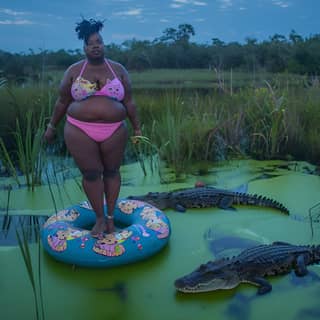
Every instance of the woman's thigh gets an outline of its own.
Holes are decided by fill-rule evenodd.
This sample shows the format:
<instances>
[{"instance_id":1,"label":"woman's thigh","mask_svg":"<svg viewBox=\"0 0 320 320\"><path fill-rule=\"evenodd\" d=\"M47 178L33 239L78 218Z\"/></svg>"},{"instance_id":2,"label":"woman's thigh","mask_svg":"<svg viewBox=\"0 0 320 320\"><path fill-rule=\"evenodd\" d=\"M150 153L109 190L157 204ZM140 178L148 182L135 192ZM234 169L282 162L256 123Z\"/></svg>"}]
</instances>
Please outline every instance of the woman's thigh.
<instances>
[{"instance_id":1,"label":"woman's thigh","mask_svg":"<svg viewBox=\"0 0 320 320\"><path fill-rule=\"evenodd\" d=\"M101 172L103 171L103 164L101 160L101 156L99 146L99 144L87 136L83 131L78 128L67 122L66 123L64 129L64 137L67 148L79 168L81 172L88 170L97 170Z\"/></svg>"},{"instance_id":2,"label":"woman's thigh","mask_svg":"<svg viewBox=\"0 0 320 320\"><path fill-rule=\"evenodd\" d=\"M113 134L111 137L101 143L100 147L104 169L105 170L112 170L110 171L118 170L122 162L125 149L128 138L128 131L127 127L124 122Z\"/></svg>"}]
</instances>

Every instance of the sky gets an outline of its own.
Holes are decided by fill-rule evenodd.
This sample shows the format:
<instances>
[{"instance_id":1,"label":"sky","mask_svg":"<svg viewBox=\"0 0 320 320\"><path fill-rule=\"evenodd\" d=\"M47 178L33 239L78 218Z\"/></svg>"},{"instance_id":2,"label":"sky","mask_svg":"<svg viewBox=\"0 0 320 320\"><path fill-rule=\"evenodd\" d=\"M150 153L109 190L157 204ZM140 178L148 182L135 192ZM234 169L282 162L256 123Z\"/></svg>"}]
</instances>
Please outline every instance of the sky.
<instances>
[{"instance_id":1,"label":"sky","mask_svg":"<svg viewBox=\"0 0 320 320\"><path fill-rule=\"evenodd\" d=\"M195 36L191 37L191 41L204 44L211 44L213 38L217 38L227 43L234 41L244 43L247 38L256 38L259 42L269 40L272 35L279 34L288 37L292 30L305 38L320 33L320 0L173 0L38 0L0 0L0 50L17 53L40 52L44 50L56 51L62 49L67 50L82 49L83 45L82 41L78 40L75 31L75 26L82 18L104 20L104 26L102 33L105 44L115 43L120 44L127 40L153 40L163 35L166 28L177 28L181 24L191 24L195 31Z\"/></svg>"}]
</instances>

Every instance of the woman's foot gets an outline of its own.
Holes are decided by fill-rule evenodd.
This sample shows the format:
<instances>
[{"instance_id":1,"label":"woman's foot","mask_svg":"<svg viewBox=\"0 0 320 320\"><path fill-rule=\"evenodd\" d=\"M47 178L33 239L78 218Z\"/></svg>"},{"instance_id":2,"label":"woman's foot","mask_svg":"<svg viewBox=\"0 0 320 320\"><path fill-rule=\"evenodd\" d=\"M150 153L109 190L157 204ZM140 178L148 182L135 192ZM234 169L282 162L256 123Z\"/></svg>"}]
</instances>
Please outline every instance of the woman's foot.
<instances>
[{"instance_id":1,"label":"woman's foot","mask_svg":"<svg viewBox=\"0 0 320 320\"><path fill-rule=\"evenodd\" d=\"M91 235L94 237L98 237L100 235L104 232L105 232L106 228L106 224L103 218L101 219L97 219L96 222L91 231Z\"/></svg>"}]
</instances>

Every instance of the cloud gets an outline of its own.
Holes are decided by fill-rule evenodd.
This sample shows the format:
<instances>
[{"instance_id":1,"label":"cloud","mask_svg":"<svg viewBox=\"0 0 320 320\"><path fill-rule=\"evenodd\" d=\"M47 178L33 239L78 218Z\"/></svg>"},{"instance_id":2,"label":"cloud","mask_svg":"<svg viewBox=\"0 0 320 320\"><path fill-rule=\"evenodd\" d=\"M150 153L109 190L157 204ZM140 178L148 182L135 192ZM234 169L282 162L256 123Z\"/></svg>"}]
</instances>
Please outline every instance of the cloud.
<instances>
[{"instance_id":1,"label":"cloud","mask_svg":"<svg viewBox=\"0 0 320 320\"><path fill-rule=\"evenodd\" d=\"M5 16L9 16L9 18L4 18L0 20L0 25L32 25L36 23L32 21L27 19L22 19L18 17L25 15L30 15L30 12L24 11L15 11L11 9L7 8L0 8L0 14Z\"/></svg>"},{"instance_id":2,"label":"cloud","mask_svg":"<svg viewBox=\"0 0 320 320\"><path fill-rule=\"evenodd\" d=\"M142 9L140 8L136 8L134 9L130 9L126 11L122 11L113 13L113 15L120 16L140 16L142 13Z\"/></svg>"},{"instance_id":3,"label":"cloud","mask_svg":"<svg viewBox=\"0 0 320 320\"><path fill-rule=\"evenodd\" d=\"M231 0L218 0L219 4L219 8L222 10L228 9L229 8L233 6L233 1Z\"/></svg>"},{"instance_id":4,"label":"cloud","mask_svg":"<svg viewBox=\"0 0 320 320\"><path fill-rule=\"evenodd\" d=\"M183 6L182 4L173 3L169 5L171 6L169 7L174 8L179 8Z\"/></svg>"},{"instance_id":5,"label":"cloud","mask_svg":"<svg viewBox=\"0 0 320 320\"><path fill-rule=\"evenodd\" d=\"M185 5L203 6L205 6L208 4L204 1L186 0L173 0L171 4L170 5L171 8L179 8Z\"/></svg>"},{"instance_id":6,"label":"cloud","mask_svg":"<svg viewBox=\"0 0 320 320\"><path fill-rule=\"evenodd\" d=\"M290 6L291 5L288 1L284 1L272 0L273 5L278 6L282 8L286 8Z\"/></svg>"},{"instance_id":7,"label":"cloud","mask_svg":"<svg viewBox=\"0 0 320 320\"><path fill-rule=\"evenodd\" d=\"M194 1L191 3L197 6L205 6L208 4L206 2L200 1Z\"/></svg>"},{"instance_id":8,"label":"cloud","mask_svg":"<svg viewBox=\"0 0 320 320\"><path fill-rule=\"evenodd\" d=\"M6 8L0 8L0 13L12 16L26 15L30 13L29 12L21 11L16 11Z\"/></svg>"},{"instance_id":9,"label":"cloud","mask_svg":"<svg viewBox=\"0 0 320 320\"><path fill-rule=\"evenodd\" d=\"M15 20L10 20L6 19L8 20L0 20L0 25L31 25L35 23L29 20L23 19L25 20L20 19L22 20L17 19Z\"/></svg>"}]
</instances>

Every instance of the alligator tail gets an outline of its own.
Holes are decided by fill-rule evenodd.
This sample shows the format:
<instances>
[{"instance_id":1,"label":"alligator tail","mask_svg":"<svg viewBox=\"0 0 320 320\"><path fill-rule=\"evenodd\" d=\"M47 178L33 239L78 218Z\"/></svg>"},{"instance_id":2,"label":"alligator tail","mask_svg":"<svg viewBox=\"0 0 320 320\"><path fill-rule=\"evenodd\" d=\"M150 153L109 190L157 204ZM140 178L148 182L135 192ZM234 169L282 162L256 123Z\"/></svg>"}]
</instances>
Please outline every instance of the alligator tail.
<instances>
[{"instance_id":1,"label":"alligator tail","mask_svg":"<svg viewBox=\"0 0 320 320\"><path fill-rule=\"evenodd\" d=\"M251 205L266 207L277 209L285 213L285 214L289 214L289 210L282 204L279 202L267 197L255 194L254 195L236 192L234 196L233 202L234 204Z\"/></svg>"}]
</instances>

